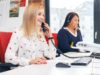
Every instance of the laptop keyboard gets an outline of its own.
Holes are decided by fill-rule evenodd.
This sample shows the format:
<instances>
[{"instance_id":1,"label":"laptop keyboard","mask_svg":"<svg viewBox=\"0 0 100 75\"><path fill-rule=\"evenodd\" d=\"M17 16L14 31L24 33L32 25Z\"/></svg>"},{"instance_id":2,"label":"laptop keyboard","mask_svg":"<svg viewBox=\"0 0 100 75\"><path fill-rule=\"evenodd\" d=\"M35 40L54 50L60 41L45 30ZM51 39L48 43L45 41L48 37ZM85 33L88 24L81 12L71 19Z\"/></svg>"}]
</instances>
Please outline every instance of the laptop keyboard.
<instances>
[{"instance_id":1,"label":"laptop keyboard","mask_svg":"<svg viewBox=\"0 0 100 75\"><path fill-rule=\"evenodd\" d=\"M90 57L94 57L100 59L100 53L97 53L93 52L90 56Z\"/></svg>"},{"instance_id":2,"label":"laptop keyboard","mask_svg":"<svg viewBox=\"0 0 100 75\"><path fill-rule=\"evenodd\" d=\"M81 65L79 66L84 65L82 66L87 65L92 61L92 58L90 57L84 57L80 58L72 63L70 64L73 65Z\"/></svg>"}]
</instances>

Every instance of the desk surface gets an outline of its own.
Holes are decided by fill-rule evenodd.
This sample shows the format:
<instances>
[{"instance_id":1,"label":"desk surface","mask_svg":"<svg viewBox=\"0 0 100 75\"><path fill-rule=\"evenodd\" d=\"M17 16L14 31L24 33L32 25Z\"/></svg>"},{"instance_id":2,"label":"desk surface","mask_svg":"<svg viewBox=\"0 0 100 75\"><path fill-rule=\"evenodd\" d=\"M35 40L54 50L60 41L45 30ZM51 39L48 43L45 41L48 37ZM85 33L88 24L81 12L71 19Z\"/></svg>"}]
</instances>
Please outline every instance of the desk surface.
<instances>
[{"instance_id":1,"label":"desk surface","mask_svg":"<svg viewBox=\"0 0 100 75\"><path fill-rule=\"evenodd\" d=\"M73 61L73 60L77 60L75 59L70 59L62 56L60 57L59 57L54 60L49 60L47 64L37 65L30 65L23 67L18 67L12 70L6 72L0 73L0 75L21 75L19 74L28 75L100 75L100 71L99 73L100 67L100 59L93 59L93 60L89 65L85 66L72 66L69 68L56 68L55 65L57 62L68 62L69 63Z\"/></svg>"}]
</instances>

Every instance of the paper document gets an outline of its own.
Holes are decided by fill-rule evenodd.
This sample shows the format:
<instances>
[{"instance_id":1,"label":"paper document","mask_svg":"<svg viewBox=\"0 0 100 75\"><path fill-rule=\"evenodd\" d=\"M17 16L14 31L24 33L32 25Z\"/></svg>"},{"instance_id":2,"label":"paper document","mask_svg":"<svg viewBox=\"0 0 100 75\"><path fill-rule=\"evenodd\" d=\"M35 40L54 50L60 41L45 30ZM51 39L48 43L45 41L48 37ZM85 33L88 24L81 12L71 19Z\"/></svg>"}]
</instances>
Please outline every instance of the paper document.
<instances>
[{"instance_id":1,"label":"paper document","mask_svg":"<svg viewBox=\"0 0 100 75\"><path fill-rule=\"evenodd\" d=\"M66 52L68 53L63 53L66 55L70 57L82 57L89 56L93 53L91 52L87 53L77 52Z\"/></svg>"},{"instance_id":2,"label":"paper document","mask_svg":"<svg viewBox=\"0 0 100 75\"><path fill-rule=\"evenodd\" d=\"M76 44L76 48L78 48L80 50L87 50L91 52L93 52L100 53L100 44L92 43L83 42L79 42ZM74 46L73 48L75 48Z\"/></svg>"}]
</instances>

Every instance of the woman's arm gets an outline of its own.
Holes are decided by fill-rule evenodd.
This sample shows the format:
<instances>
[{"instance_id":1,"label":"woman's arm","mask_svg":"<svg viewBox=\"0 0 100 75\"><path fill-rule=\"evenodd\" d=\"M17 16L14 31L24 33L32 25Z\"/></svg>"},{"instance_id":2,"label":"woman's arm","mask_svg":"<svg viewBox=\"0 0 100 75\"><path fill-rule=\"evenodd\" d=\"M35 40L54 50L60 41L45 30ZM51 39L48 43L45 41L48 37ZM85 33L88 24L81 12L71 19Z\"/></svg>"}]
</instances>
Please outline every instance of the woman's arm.
<instances>
[{"instance_id":1,"label":"woman's arm","mask_svg":"<svg viewBox=\"0 0 100 75\"><path fill-rule=\"evenodd\" d=\"M52 43L50 39L47 45L47 42L44 42L43 51L44 49L44 57L51 59L55 58L56 56L56 49Z\"/></svg>"},{"instance_id":2,"label":"woman's arm","mask_svg":"<svg viewBox=\"0 0 100 75\"><path fill-rule=\"evenodd\" d=\"M48 40L48 44L45 38L44 45L42 46L44 50L44 56L51 59L56 57L56 49L54 45L55 43L53 37L50 37Z\"/></svg>"},{"instance_id":3,"label":"woman's arm","mask_svg":"<svg viewBox=\"0 0 100 75\"><path fill-rule=\"evenodd\" d=\"M12 35L9 43L7 49L5 53L5 62L8 63L16 64L21 65L25 65L29 64L29 60L22 57L19 57L18 55L19 45L21 37L21 33L18 31L14 31Z\"/></svg>"},{"instance_id":4,"label":"woman's arm","mask_svg":"<svg viewBox=\"0 0 100 75\"><path fill-rule=\"evenodd\" d=\"M44 56L48 58L55 58L56 55L56 49L52 43L52 41L53 41L54 44L54 40L52 35L52 33L50 28L49 25L47 23L44 23L44 25L46 29L46 31L44 32L44 36L46 36L46 38L48 38L49 40L48 40L48 45L46 40L45 37L44 38L43 46L42 46L44 51ZM53 40L51 41L51 40Z\"/></svg>"}]
</instances>

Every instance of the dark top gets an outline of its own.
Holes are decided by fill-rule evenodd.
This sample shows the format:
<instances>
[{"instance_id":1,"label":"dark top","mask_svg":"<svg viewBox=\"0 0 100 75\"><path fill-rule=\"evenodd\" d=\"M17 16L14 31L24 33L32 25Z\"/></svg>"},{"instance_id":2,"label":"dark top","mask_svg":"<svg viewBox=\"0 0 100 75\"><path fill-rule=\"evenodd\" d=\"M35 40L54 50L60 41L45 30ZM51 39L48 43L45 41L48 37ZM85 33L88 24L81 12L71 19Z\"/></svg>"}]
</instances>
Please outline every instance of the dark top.
<instances>
[{"instance_id":1,"label":"dark top","mask_svg":"<svg viewBox=\"0 0 100 75\"><path fill-rule=\"evenodd\" d=\"M72 35L67 29L62 28L62 30L61 28L59 32L58 33L58 47L63 53L68 52L78 52L80 50L71 48L71 46L76 46L76 43L80 41L82 41L82 36L79 29L77 31L77 36ZM58 51L58 53L59 53L59 52Z\"/></svg>"}]
</instances>

